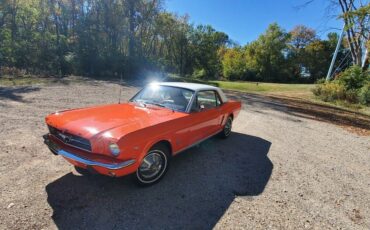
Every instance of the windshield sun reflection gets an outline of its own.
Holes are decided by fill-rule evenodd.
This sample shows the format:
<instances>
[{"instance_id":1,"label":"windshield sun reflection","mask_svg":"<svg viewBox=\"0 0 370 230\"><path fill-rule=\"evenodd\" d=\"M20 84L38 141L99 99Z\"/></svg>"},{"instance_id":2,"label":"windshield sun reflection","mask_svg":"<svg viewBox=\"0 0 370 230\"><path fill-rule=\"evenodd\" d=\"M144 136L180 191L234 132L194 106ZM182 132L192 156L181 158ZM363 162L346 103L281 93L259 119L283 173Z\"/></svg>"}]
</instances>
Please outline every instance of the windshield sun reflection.
<instances>
[{"instance_id":1,"label":"windshield sun reflection","mask_svg":"<svg viewBox=\"0 0 370 230\"><path fill-rule=\"evenodd\" d=\"M145 106L150 105L167 108L176 111L182 112L186 112L189 104L194 93L193 91L187 89L169 86L164 86L157 83L152 83L146 87L142 90L133 98L130 101L138 103Z\"/></svg>"}]
</instances>

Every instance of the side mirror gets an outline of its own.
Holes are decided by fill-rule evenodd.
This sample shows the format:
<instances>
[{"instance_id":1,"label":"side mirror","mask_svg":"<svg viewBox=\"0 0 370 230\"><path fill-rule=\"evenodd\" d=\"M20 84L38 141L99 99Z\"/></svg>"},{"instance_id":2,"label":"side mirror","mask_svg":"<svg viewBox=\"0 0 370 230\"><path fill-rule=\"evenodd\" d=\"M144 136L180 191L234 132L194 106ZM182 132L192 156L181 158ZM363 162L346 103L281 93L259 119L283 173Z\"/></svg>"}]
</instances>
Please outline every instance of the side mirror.
<instances>
[{"instance_id":1,"label":"side mirror","mask_svg":"<svg viewBox=\"0 0 370 230\"><path fill-rule=\"evenodd\" d=\"M202 105L200 105L196 107L192 108L191 112L199 112L205 109L205 106L201 104Z\"/></svg>"}]
</instances>

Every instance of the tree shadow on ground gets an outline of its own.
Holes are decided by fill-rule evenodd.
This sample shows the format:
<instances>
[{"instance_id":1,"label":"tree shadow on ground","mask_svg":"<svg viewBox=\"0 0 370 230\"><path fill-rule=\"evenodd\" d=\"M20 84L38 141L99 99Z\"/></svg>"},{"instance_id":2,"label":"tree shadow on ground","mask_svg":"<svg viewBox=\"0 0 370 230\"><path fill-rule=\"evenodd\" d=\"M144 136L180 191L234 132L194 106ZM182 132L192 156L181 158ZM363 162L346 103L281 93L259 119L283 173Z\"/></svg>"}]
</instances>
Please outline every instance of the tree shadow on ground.
<instances>
[{"instance_id":1,"label":"tree shadow on ground","mask_svg":"<svg viewBox=\"0 0 370 230\"><path fill-rule=\"evenodd\" d=\"M215 137L203 143L200 147L187 150L172 159L171 167L164 179L154 186L143 188L137 187L128 177L115 179L102 176L80 176L69 173L45 186L48 196L48 201L53 210L52 218L59 229L197 229L212 229L237 195L244 196L257 196L263 192L272 172L273 166L267 155L271 146L270 142L258 137L237 133L233 133L230 138L224 141Z\"/></svg>"},{"instance_id":2,"label":"tree shadow on ground","mask_svg":"<svg viewBox=\"0 0 370 230\"><path fill-rule=\"evenodd\" d=\"M252 107L251 109L257 110L261 107L268 108L289 114L297 117L310 119L327 122L335 125L353 127L358 129L362 129L365 131L357 130L361 133L367 133L366 130L370 130L370 118L369 116L354 112L344 109L335 107L318 104L301 99L286 97L269 96L250 94L239 92L227 91L228 98L239 100Z\"/></svg>"},{"instance_id":3,"label":"tree shadow on ground","mask_svg":"<svg viewBox=\"0 0 370 230\"><path fill-rule=\"evenodd\" d=\"M23 94L25 94L36 91L38 91L41 89L38 87L29 86L15 87L1 87L0 85L0 100L11 100L19 102L26 102L23 97Z\"/></svg>"}]
</instances>

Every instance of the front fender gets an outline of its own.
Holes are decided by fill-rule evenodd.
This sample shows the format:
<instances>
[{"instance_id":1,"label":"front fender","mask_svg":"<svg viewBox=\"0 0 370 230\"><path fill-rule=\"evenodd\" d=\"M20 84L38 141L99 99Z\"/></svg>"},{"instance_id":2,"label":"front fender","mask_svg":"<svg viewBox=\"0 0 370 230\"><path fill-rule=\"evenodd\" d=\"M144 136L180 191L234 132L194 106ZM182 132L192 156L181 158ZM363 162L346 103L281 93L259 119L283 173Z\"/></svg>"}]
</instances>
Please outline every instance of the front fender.
<instances>
[{"instance_id":1,"label":"front fender","mask_svg":"<svg viewBox=\"0 0 370 230\"><path fill-rule=\"evenodd\" d=\"M134 157L137 161L141 162L150 149L156 144L162 141L166 141L170 143L172 149L174 149L173 143L174 137L173 132L167 128L169 126L162 124L160 124L130 133L124 136L117 142L120 147L122 147L122 157Z\"/></svg>"}]
</instances>

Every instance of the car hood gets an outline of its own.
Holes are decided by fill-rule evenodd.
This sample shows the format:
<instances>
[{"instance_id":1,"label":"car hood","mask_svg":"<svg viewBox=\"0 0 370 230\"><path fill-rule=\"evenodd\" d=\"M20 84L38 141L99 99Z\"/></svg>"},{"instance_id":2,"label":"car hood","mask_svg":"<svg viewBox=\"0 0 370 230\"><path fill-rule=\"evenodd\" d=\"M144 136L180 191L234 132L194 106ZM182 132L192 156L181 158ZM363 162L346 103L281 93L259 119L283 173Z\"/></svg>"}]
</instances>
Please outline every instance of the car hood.
<instances>
[{"instance_id":1,"label":"car hood","mask_svg":"<svg viewBox=\"0 0 370 230\"><path fill-rule=\"evenodd\" d=\"M163 108L150 105L146 107L131 103L126 103L124 104L116 104L78 109L63 111L54 113L46 117L47 124L63 131L89 139L100 134L107 132L110 138L118 139L122 136L128 133L150 126L186 115L185 113L178 112ZM121 133L112 136L107 131L121 126Z\"/></svg>"}]
</instances>

